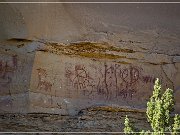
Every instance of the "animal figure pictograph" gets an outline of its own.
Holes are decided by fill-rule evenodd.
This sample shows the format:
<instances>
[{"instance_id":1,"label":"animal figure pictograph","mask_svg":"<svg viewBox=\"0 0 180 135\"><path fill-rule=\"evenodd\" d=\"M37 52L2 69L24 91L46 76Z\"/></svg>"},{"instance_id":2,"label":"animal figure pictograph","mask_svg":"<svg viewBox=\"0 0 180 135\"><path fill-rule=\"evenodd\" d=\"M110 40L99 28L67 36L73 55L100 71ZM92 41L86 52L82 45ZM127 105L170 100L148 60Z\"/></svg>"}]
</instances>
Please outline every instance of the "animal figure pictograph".
<instances>
[{"instance_id":1,"label":"animal figure pictograph","mask_svg":"<svg viewBox=\"0 0 180 135\"><path fill-rule=\"evenodd\" d=\"M38 84L37 88L41 90L50 91L51 91L52 87L52 83L46 80L47 78L47 74L46 70L42 68L39 68L37 69L38 73Z\"/></svg>"}]
</instances>

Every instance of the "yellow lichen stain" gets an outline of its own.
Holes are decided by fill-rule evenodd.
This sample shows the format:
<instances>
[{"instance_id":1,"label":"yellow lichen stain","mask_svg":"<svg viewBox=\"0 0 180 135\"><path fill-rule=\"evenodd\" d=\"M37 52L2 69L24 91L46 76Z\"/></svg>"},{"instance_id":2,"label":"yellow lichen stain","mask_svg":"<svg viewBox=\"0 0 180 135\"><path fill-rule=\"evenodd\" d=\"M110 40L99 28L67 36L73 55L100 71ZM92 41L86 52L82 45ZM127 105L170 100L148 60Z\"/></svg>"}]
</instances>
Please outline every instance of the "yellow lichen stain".
<instances>
[{"instance_id":1,"label":"yellow lichen stain","mask_svg":"<svg viewBox=\"0 0 180 135\"><path fill-rule=\"evenodd\" d=\"M96 106L98 107L94 107L88 108L88 110L93 111L101 111L116 112L129 112L140 113L144 113L147 111L143 109L128 108L126 107L119 107L105 106Z\"/></svg>"},{"instance_id":2,"label":"yellow lichen stain","mask_svg":"<svg viewBox=\"0 0 180 135\"><path fill-rule=\"evenodd\" d=\"M123 61L120 61L116 63L123 64L131 64L131 63Z\"/></svg>"},{"instance_id":3,"label":"yellow lichen stain","mask_svg":"<svg viewBox=\"0 0 180 135\"><path fill-rule=\"evenodd\" d=\"M130 53L134 53L134 51L130 49L123 49L116 47L108 45L110 44L104 43L97 43L85 42L81 42L79 43L73 43L68 46L68 48L73 49L71 50L82 51L92 51L90 52L99 51L103 52L108 51L112 51L121 52Z\"/></svg>"},{"instance_id":4,"label":"yellow lichen stain","mask_svg":"<svg viewBox=\"0 0 180 135\"><path fill-rule=\"evenodd\" d=\"M152 65L163 65L168 64L170 63L164 62L157 63L149 62L145 62Z\"/></svg>"},{"instance_id":5,"label":"yellow lichen stain","mask_svg":"<svg viewBox=\"0 0 180 135\"><path fill-rule=\"evenodd\" d=\"M97 43L85 42L81 42L79 43L72 43L68 45L64 45L56 43L47 43L47 50L52 53L58 54L71 55L75 55L83 57L93 58L102 59L111 59L126 58L126 56L122 56L113 54L113 52L119 52L120 55L120 52L125 53L134 53L134 51L129 49L124 49L112 46L106 43ZM107 52L111 51L112 52L111 54L107 53Z\"/></svg>"},{"instance_id":6,"label":"yellow lichen stain","mask_svg":"<svg viewBox=\"0 0 180 135\"><path fill-rule=\"evenodd\" d=\"M144 58L144 54L140 53L139 52L138 56L143 59Z\"/></svg>"},{"instance_id":7,"label":"yellow lichen stain","mask_svg":"<svg viewBox=\"0 0 180 135\"><path fill-rule=\"evenodd\" d=\"M139 60L136 58L131 58L133 57L129 58L129 57L126 59L133 60Z\"/></svg>"},{"instance_id":8,"label":"yellow lichen stain","mask_svg":"<svg viewBox=\"0 0 180 135\"><path fill-rule=\"evenodd\" d=\"M121 56L112 54L108 54L96 53L79 53L80 56L91 58L97 58L102 59L103 58L112 59L125 58L127 58L125 56Z\"/></svg>"}]
</instances>

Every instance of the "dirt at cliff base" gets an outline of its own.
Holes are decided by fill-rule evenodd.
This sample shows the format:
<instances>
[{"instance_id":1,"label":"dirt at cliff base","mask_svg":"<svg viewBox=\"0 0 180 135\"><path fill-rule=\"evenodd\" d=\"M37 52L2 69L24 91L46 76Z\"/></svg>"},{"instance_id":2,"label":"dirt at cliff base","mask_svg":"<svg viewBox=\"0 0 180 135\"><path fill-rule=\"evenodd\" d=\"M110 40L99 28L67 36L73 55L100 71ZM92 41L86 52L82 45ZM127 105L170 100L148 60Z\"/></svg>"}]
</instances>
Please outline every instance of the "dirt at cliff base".
<instances>
[{"instance_id":1,"label":"dirt at cliff base","mask_svg":"<svg viewBox=\"0 0 180 135\"><path fill-rule=\"evenodd\" d=\"M3 132L15 132L19 131L24 132L122 132L124 127L124 119L127 114L129 118L135 127L136 130L138 131L142 129L146 130L150 129L149 123L147 122L145 113L139 112L114 111L109 110L95 109L84 109L79 112L78 115L74 116L65 116L54 114L0 114L0 131Z\"/></svg>"}]
</instances>

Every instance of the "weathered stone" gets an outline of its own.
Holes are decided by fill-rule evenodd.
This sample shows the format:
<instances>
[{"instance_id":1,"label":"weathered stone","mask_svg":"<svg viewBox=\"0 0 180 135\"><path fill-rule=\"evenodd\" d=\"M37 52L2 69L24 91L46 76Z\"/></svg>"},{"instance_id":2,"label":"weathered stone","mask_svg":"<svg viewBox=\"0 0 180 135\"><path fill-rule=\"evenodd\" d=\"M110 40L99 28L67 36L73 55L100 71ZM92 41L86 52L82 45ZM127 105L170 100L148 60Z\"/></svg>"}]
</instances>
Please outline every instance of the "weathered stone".
<instances>
[{"instance_id":1,"label":"weathered stone","mask_svg":"<svg viewBox=\"0 0 180 135\"><path fill-rule=\"evenodd\" d=\"M180 77L179 59L180 51L180 39L179 6L168 4L164 6L160 4L156 5L152 4L143 5L129 4L94 4L62 4L56 4L6 4L0 5L0 16L1 18L0 25L0 102L1 112L36 112L64 114L76 114L80 109L96 105L101 105L116 106L120 107L125 106L131 108L145 109L147 101L152 94L155 78L160 78L164 91L167 87L174 89L176 99L178 100L179 83ZM179 112L179 109L175 111Z\"/></svg>"},{"instance_id":2,"label":"weathered stone","mask_svg":"<svg viewBox=\"0 0 180 135\"><path fill-rule=\"evenodd\" d=\"M67 115L68 114L74 115L78 113L78 111L84 108L98 105L119 106L117 107L125 106L133 108L145 109L147 100L152 93L154 82L156 78L160 78L163 88L168 88L177 89L179 77L179 69L176 64L166 64L171 62L171 56L159 54L143 53L134 53L134 51L130 49L126 49L112 46L107 43L92 43L86 42L73 44L68 46L55 43L47 43L46 45L41 43L30 41L24 46L18 47L23 41L14 41L13 38L14 48L9 49L8 53L13 53L16 59L4 57L5 53L2 53L1 84L2 89L1 92L2 97L0 102L3 109L3 111L14 112L36 112L40 113L43 112ZM6 86L3 85L3 79L7 80L12 77L11 82ZM14 93L18 97L18 94L26 95L25 97L14 98ZM25 50L31 53L27 53L27 57L22 57L26 54ZM133 60L129 64L127 60ZM23 111L23 106L27 106L25 108ZM153 61L156 57L158 60Z\"/></svg>"},{"instance_id":3,"label":"weathered stone","mask_svg":"<svg viewBox=\"0 0 180 135\"><path fill-rule=\"evenodd\" d=\"M176 81L175 78L176 80L175 76L176 76L178 71L177 70L174 64L164 64L166 65L162 65L162 69L164 73L165 73L167 78L168 78L171 83L172 81L172 83ZM173 85L173 87L174 87L174 86Z\"/></svg>"},{"instance_id":4,"label":"weathered stone","mask_svg":"<svg viewBox=\"0 0 180 135\"><path fill-rule=\"evenodd\" d=\"M180 16L179 4L109 4L98 3L94 4L74 4L68 3L48 4L44 3L38 4L19 4L10 3L6 4L0 4L0 114L0 131L28 131L37 132L41 131L74 132L123 132L125 114L127 115L136 127L137 131L144 129L150 129L149 125L145 117L146 104L152 94L155 79L159 78L162 84L162 90L169 88L174 89L175 101L175 111L172 113L180 113Z\"/></svg>"},{"instance_id":5,"label":"weathered stone","mask_svg":"<svg viewBox=\"0 0 180 135\"><path fill-rule=\"evenodd\" d=\"M129 117L131 122L135 123L134 125L137 131L138 130L145 129L150 130L150 126L146 119L145 114L146 113L130 112L116 112L108 110L101 110L96 108L92 108L90 109L85 109L81 110L81 113L75 116L65 116L50 114L43 114L39 113L31 114L1 114L0 117L0 130L3 132L11 131L12 132L20 131L23 132L29 132L27 131L35 132L37 131L40 132L72 132L122 132L124 127L124 123L125 115Z\"/></svg>"},{"instance_id":6,"label":"weathered stone","mask_svg":"<svg viewBox=\"0 0 180 135\"><path fill-rule=\"evenodd\" d=\"M180 63L180 56L174 56L173 61L173 62L178 63Z\"/></svg>"}]
</instances>

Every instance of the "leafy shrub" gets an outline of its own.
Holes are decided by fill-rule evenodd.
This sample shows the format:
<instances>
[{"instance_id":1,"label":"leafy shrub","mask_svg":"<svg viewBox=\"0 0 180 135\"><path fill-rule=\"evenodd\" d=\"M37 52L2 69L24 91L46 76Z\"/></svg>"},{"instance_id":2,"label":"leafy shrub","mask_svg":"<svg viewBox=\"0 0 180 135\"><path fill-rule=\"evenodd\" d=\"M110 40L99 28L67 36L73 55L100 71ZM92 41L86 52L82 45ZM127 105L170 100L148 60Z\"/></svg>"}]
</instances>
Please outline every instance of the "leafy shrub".
<instances>
[{"instance_id":1,"label":"leafy shrub","mask_svg":"<svg viewBox=\"0 0 180 135\"><path fill-rule=\"evenodd\" d=\"M164 135L166 131L167 132L171 132L174 135L178 134L179 131L180 133L180 116L177 114L175 115L174 120L174 124L171 124L170 121L170 115L174 108L174 101L173 90L172 90L168 88L162 95L161 86L159 79L157 78L155 82L153 94L150 99L150 100L147 104L147 109L146 111L147 119L151 126L153 132L147 131L142 130L139 134L142 135L150 134L151 133L153 135ZM127 134L134 134L132 126L129 121L128 117L126 116L124 125L125 123L124 133Z\"/></svg>"}]
</instances>

